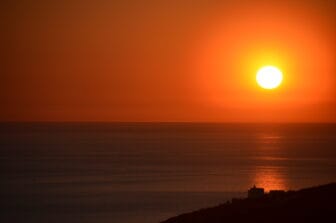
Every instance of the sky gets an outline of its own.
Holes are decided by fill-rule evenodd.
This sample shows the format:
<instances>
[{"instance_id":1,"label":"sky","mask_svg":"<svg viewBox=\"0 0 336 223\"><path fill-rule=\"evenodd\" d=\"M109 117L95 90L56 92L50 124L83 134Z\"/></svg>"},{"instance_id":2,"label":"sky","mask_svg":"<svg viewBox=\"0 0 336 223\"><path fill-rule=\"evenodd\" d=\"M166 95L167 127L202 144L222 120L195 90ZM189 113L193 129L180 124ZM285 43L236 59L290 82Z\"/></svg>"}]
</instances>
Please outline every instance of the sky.
<instances>
[{"instance_id":1,"label":"sky","mask_svg":"<svg viewBox=\"0 0 336 223\"><path fill-rule=\"evenodd\" d=\"M271 1L259 0L195 1L84 1L70 0L64 1L12 0L2 2L0 9L1 17L0 108L0 121L100 121L219 122L336 122L336 1L293 0ZM258 69L266 65L274 65L282 70L284 77L283 85L272 91L266 91L256 85L255 76Z\"/></svg>"}]
</instances>

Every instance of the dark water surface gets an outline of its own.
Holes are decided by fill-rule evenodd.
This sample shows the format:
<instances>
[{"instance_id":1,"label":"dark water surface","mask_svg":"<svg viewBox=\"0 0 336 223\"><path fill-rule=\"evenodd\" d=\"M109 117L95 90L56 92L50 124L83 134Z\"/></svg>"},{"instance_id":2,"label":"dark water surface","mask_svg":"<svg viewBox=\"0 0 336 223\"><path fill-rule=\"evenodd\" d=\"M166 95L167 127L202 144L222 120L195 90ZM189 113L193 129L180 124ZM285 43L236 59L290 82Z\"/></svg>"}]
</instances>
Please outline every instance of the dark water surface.
<instances>
[{"instance_id":1,"label":"dark water surface","mask_svg":"<svg viewBox=\"0 0 336 223\"><path fill-rule=\"evenodd\" d=\"M224 202L232 197L245 196L245 191L253 184L269 189L294 189L336 181L336 124L243 124L133 123L1 123L0 127L1 191L0 222L58 222L132 223L137 222L146 223L155 222L180 213Z\"/></svg>"}]
</instances>

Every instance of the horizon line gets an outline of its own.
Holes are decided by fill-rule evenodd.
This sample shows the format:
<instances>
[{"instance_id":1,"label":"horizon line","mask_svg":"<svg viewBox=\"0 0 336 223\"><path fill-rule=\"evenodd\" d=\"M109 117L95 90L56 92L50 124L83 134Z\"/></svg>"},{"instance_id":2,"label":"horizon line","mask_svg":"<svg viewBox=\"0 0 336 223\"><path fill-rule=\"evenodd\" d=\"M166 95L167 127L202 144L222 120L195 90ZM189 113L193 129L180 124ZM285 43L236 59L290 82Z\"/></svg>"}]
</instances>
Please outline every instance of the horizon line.
<instances>
[{"instance_id":1,"label":"horizon line","mask_svg":"<svg viewBox=\"0 0 336 223\"><path fill-rule=\"evenodd\" d=\"M142 124L336 124L335 120L330 122L322 121L324 122L312 121L276 121L272 122L268 121L259 121L261 122L255 121L80 121L76 120L66 121L62 121L48 120L44 121L36 120L37 121L32 120L26 121L28 120L19 120L15 121L11 120L12 121L0 121L0 124L29 123L51 123L49 124L56 123L89 123L87 124L93 123L91 124L98 123L112 123L110 124L116 123L125 124L129 123Z\"/></svg>"}]
</instances>

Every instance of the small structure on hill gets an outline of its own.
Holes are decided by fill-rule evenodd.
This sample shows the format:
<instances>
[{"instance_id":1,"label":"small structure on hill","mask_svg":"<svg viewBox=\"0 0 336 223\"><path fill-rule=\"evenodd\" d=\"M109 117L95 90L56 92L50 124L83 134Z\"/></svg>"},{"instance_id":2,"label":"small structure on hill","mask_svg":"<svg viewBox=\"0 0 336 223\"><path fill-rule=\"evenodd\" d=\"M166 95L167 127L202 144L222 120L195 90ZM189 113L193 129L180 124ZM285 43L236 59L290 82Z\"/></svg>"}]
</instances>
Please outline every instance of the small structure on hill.
<instances>
[{"instance_id":1,"label":"small structure on hill","mask_svg":"<svg viewBox=\"0 0 336 223\"><path fill-rule=\"evenodd\" d=\"M259 198L264 196L264 188L258 188L254 185L253 187L248 190L248 198L255 199L255 198Z\"/></svg>"}]
</instances>

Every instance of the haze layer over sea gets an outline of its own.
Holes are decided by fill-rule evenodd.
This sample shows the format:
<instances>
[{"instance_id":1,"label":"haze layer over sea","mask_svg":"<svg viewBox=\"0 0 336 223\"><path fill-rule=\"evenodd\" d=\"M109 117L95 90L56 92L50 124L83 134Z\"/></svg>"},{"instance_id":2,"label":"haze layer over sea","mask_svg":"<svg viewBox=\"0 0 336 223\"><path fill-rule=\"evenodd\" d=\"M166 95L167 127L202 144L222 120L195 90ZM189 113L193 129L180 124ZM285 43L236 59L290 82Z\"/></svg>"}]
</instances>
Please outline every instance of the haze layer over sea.
<instances>
[{"instance_id":1,"label":"haze layer over sea","mask_svg":"<svg viewBox=\"0 0 336 223\"><path fill-rule=\"evenodd\" d=\"M1 193L0 222L44 222L71 223L75 222L110 223L145 223L156 222L181 213L221 203L233 197L246 196L246 190L254 184L267 190L276 189L294 189L336 181L336 124L224 124L202 123L0 123Z\"/></svg>"}]
</instances>

